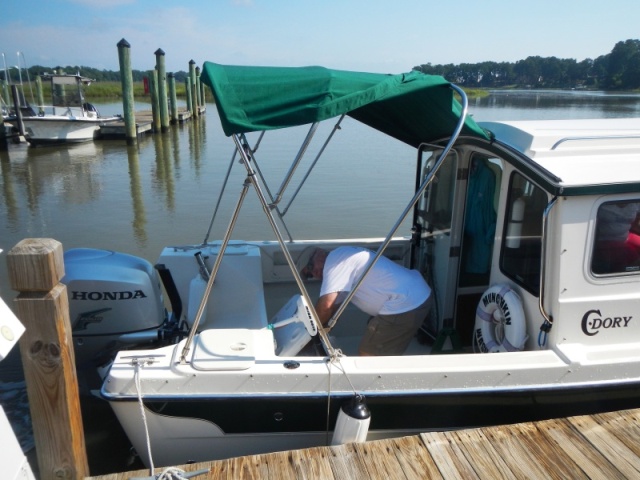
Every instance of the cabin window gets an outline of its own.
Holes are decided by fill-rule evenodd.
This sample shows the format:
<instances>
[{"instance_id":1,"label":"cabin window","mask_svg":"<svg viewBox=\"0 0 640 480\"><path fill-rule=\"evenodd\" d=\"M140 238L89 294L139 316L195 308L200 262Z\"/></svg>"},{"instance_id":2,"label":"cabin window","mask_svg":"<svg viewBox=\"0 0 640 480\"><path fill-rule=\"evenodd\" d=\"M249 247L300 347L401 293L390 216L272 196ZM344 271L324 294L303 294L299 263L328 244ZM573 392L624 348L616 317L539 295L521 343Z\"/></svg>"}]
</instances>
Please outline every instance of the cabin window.
<instances>
[{"instance_id":1,"label":"cabin window","mask_svg":"<svg viewBox=\"0 0 640 480\"><path fill-rule=\"evenodd\" d=\"M604 202L598 209L596 220L595 235L591 265L592 272L597 275L602 275L640 272L640 200Z\"/></svg>"},{"instance_id":2,"label":"cabin window","mask_svg":"<svg viewBox=\"0 0 640 480\"><path fill-rule=\"evenodd\" d=\"M503 231L500 265L501 271L510 278L535 296L539 296L541 262L541 249L543 214L548 201L547 196L545 192L519 173L514 172L510 178L506 213Z\"/></svg>"}]
</instances>

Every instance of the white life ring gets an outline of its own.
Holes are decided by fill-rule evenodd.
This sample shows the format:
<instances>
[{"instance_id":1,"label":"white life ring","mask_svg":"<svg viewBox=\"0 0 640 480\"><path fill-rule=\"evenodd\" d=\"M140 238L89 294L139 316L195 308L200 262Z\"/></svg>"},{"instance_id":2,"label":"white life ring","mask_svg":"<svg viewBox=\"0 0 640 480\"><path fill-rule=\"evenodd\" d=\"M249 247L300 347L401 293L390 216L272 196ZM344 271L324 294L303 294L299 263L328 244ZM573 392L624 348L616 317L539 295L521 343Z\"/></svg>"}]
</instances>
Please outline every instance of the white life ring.
<instances>
[{"instance_id":1,"label":"white life ring","mask_svg":"<svg viewBox=\"0 0 640 480\"><path fill-rule=\"evenodd\" d=\"M476 312L476 318L474 332L475 342L482 353L521 351L524 347L527 337L526 322L521 300L517 293L507 285L499 284L491 287L485 291L480 300Z\"/></svg>"}]
</instances>

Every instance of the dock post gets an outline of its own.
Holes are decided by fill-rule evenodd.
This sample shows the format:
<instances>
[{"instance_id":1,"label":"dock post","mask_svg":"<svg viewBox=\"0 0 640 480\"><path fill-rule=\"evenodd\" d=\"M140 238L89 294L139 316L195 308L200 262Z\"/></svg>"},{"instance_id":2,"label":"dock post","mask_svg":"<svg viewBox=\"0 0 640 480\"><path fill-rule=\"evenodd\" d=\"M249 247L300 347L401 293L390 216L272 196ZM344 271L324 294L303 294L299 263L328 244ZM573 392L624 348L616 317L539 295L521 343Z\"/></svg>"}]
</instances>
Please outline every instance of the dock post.
<instances>
[{"instance_id":1,"label":"dock post","mask_svg":"<svg viewBox=\"0 0 640 480\"><path fill-rule=\"evenodd\" d=\"M185 80L186 98L187 105L187 109L193 116L193 110L192 93L190 83L191 85L191 81L189 77L188 76Z\"/></svg>"},{"instance_id":2,"label":"dock post","mask_svg":"<svg viewBox=\"0 0 640 480\"><path fill-rule=\"evenodd\" d=\"M38 105L38 113L41 115L45 114L44 109L44 99L42 81L40 75L36 76L36 93Z\"/></svg>"},{"instance_id":3,"label":"dock post","mask_svg":"<svg viewBox=\"0 0 640 480\"><path fill-rule=\"evenodd\" d=\"M177 99L176 87L175 82L175 77L173 73L168 73L168 84L170 103L170 123L174 124L178 122Z\"/></svg>"},{"instance_id":4,"label":"dock post","mask_svg":"<svg viewBox=\"0 0 640 480\"><path fill-rule=\"evenodd\" d=\"M159 132L161 128L158 92L158 73L156 69L149 71L149 84L151 97L152 115L153 132Z\"/></svg>"},{"instance_id":5,"label":"dock post","mask_svg":"<svg viewBox=\"0 0 640 480\"><path fill-rule=\"evenodd\" d=\"M200 67L196 66L195 72L196 74L196 88L197 104L199 108L202 107L203 103L203 98L201 94L201 83L200 76L201 72L200 71Z\"/></svg>"},{"instance_id":6,"label":"dock post","mask_svg":"<svg viewBox=\"0 0 640 480\"><path fill-rule=\"evenodd\" d=\"M26 383L40 475L41 480L84 479L89 473L80 405L66 285L59 283L64 274L63 250L61 242L51 239L24 239L11 249L7 257L8 272L11 288L20 293L14 301L17 308L17 316L27 329L19 342Z\"/></svg>"},{"instance_id":7,"label":"dock post","mask_svg":"<svg viewBox=\"0 0 640 480\"><path fill-rule=\"evenodd\" d=\"M189 85L191 93L192 107L192 114L194 118L198 117L199 109L198 111L197 93L196 84L195 61L190 59L189 66L189 77L190 83Z\"/></svg>"},{"instance_id":8,"label":"dock post","mask_svg":"<svg viewBox=\"0 0 640 480\"><path fill-rule=\"evenodd\" d=\"M130 51L130 45L124 38L117 44L118 50L123 100L123 115L125 126L125 136L127 144L135 144L137 140L136 122L135 118L134 107L133 80L132 75Z\"/></svg>"},{"instance_id":9,"label":"dock post","mask_svg":"<svg viewBox=\"0 0 640 480\"><path fill-rule=\"evenodd\" d=\"M169 128L169 120L167 94L167 85L165 61L165 52L160 48L155 51L156 59L156 67L158 74L158 95L160 111L160 123L162 132L167 132Z\"/></svg>"}]
</instances>

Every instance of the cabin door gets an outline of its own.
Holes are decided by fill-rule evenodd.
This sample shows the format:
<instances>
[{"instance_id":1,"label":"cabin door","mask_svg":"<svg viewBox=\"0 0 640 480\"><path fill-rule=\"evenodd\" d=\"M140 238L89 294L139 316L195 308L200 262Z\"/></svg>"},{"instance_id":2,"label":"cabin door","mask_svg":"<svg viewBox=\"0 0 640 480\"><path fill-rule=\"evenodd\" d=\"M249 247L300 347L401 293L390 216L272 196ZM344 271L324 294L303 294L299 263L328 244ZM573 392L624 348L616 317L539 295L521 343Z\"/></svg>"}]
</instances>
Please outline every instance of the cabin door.
<instances>
[{"instance_id":1,"label":"cabin door","mask_svg":"<svg viewBox=\"0 0 640 480\"><path fill-rule=\"evenodd\" d=\"M496 228L496 223L503 168L503 163L500 159L477 153L472 153L460 175L462 180L461 187L464 191L464 211L460 239L458 279L456 287L455 314L455 327L463 346L472 345L472 339L476 308L483 293L490 285L490 278Z\"/></svg>"}]
</instances>

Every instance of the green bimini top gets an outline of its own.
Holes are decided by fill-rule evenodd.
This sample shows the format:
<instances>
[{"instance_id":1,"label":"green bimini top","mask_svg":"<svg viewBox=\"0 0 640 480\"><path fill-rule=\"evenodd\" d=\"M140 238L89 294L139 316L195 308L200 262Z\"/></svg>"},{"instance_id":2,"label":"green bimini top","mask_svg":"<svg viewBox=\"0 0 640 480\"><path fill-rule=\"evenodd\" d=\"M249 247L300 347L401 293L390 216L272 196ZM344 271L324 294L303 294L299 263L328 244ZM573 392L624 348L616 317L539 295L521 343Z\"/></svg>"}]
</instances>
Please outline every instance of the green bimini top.
<instances>
[{"instance_id":1,"label":"green bimini top","mask_svg":"<svg viewBox=\"0 0 640 480\"><path fill-rule=\"evenodd\" d=\"M417 71L394 75L334 70L321 67L274 67L230 66L204 62L201 80L212 89L225 135L284 128L318 122L345 114L367 125L415 147L424 142L432 142L450 137L461 115L462 107L455 98L449 82L439 76L427 75ZM467 116L462 133L489 140L490 135Z\"/></svg>"}]
</instances>

